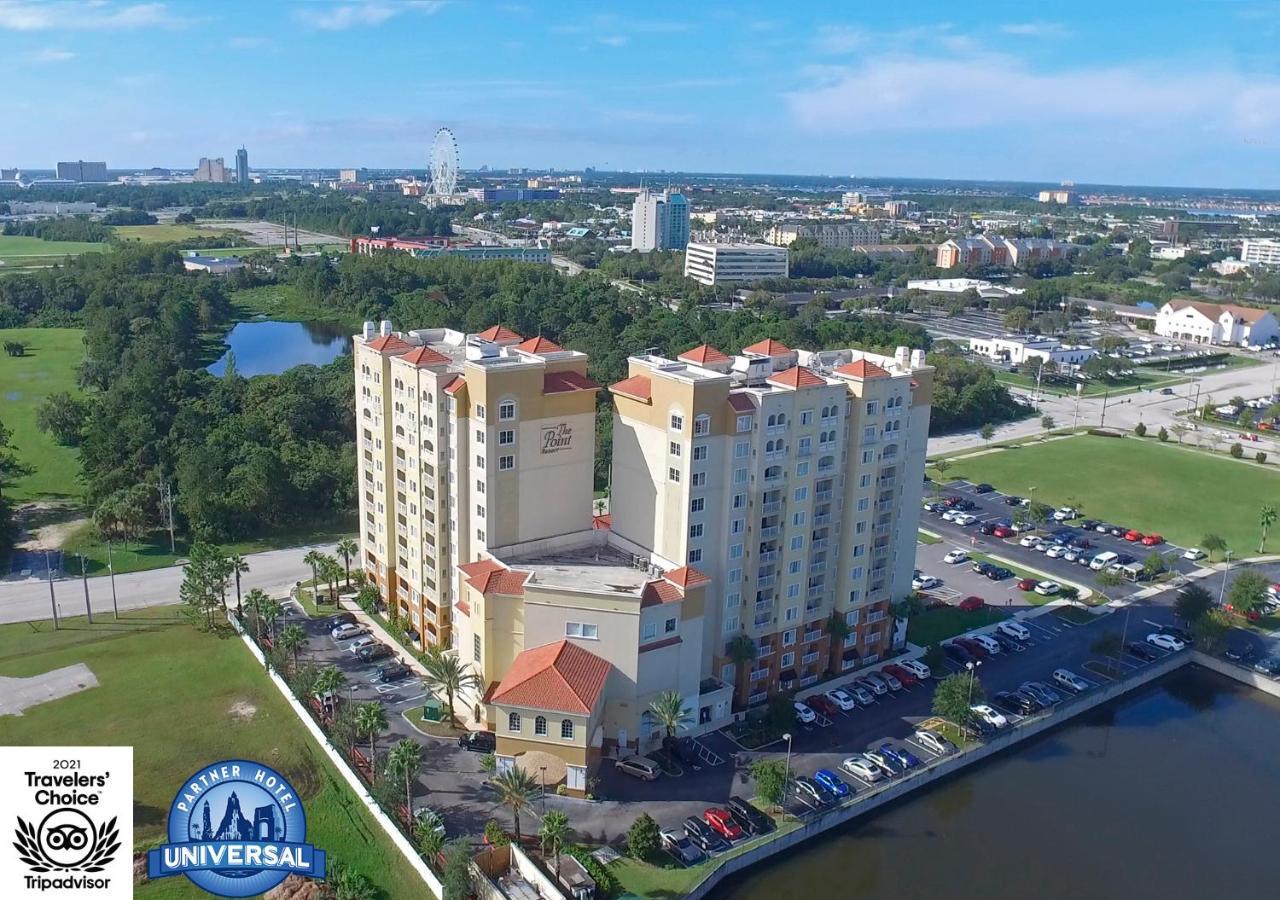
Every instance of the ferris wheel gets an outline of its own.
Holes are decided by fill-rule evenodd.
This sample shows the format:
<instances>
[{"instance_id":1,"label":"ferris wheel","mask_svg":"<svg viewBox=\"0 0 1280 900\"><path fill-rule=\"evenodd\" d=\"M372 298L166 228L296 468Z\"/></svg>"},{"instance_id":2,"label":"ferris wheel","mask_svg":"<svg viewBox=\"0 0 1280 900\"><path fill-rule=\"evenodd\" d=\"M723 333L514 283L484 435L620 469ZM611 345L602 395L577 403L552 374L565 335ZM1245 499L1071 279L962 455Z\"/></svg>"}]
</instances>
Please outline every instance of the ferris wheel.
<instances>
[{"instance_id":1,"label":"ferris wheel","mask_svg":"<svg viewBox=\"0 0 1280 900\"><path fill-rule=\"evenodd\" d=\"M441 197L453 196L457 187L460 161L457 141L452 131L446 127L442 127L436 132L431 150L431 162L430 160L432 194Z\"/></svg>"}]
</instances>

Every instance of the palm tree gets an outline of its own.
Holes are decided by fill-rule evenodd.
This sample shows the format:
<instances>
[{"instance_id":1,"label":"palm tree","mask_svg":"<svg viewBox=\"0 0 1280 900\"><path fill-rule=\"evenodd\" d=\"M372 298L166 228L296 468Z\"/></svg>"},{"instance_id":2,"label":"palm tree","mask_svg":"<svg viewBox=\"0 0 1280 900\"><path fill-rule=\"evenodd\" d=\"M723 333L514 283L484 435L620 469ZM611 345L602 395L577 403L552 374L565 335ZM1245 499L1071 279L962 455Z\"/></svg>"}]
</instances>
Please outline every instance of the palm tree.
<instances>
[{"instance_id":1,"label":"palm tree","mask_svg":"<svg viewBox=\"0 0 1280 900\"><path fill-rule=\"evenodd\" d=\"M500 802L512 809L517 846L521 842L520 812L531 804L538 791L538 787L531 775L519 766L514 765L492 779L491 783L499 793Z\"/></svg>"},{"instance_id":2,"label":"palm tree","mask_svg":"<svg viewBox=\"0 0 1280 900\"><path fill-rule=\"evenodd\" d=\"M337 605L337 584L343 575L343 569L334 557L322 555L319 567L319 577L325 581L329 589L330 603Z\"/></svg>"},{"instance_id":3,"label":"palm tree","mask_svg":"<svg viewBox=\"0 0 1280 900\"><path fill-rule=\"evenodd\" d=\"M427 861L434 868L439 854L444 847L444 836L439 827L437 819L431 816L415 819L413 825L414 837L419 850Z\"/></svg>"},{"instance_id":4,"label":"palm tree","mask_svg":"<svg viewBox=\"0 0 1280 900\"><path fill-rule=\"evenodd\" d=\"M480 676L473 671L470 664L461 662L456 653L442 651L438 646L433 646L424 654L423 663L428 673L423 682L428 691L437 694L443 692L446 698L451 725L455 725L454 701L457 694L465 691L478 689L482 683Z\"/></svg>"},{"instance_id":5,"label":"palm tree","mask_svg":"<svg viewBox=\"0 0 1280 900\"><path fill-rule=\"evenodd\" d=\"M1227 549L1227 544L1224 538L1215 533L1208 533L1201 538L1200 547L1208 553L1211 562L1214 552L1221 553Z\"/></svg>"},{"instance_id":6,"label":"palm tree","mask_svg":"<svg viewBox=\"0 0 1280 900\"><path fill-rule=\"evenodd\" d=\"M417 742L407 738L399 741L394 745L387 758L387 773L396 777L403 777L406 794L406 809L411 820L413 815L412 800L412 784L422 767L422 748Z\"/></svg>"},{"instance_id":7,"label":"palm tree","mask_svg":"<svg viewBox=\"0 0 1280 900\"><path fill-rule=\"evenodd\" d=\"M648 710L651 716L664 730L663 746L670 766L673 762L670 747L670 743L676 732L689 726L693 721L693 711L684 702L678 691L668 690L660 693L651 703Z\"/></svg>"},{"instance_id":8,"label":"palm tree","mask_svg":"<svg viewBox=\"0 0 1280 900\"><path fill-rule=\"evenodd\" d=\"M837 662L845 641L852 632L852 628L846 621L843 615L833 611L826 622L824 627L829 637L829 656L828 675L834 676L838 674L840 669Z\"/></svg>"},{"instance_id":9,"label":"palm tree","mask_svg":"<svg viewBox=\"0 0 1280 900\"><path fill-rule=\"evenodd\" d=\"M260 603L260 614L268 629L268 633L270 638L274 644L275 638L274 626L283 613L283 607L279 600L265 595L264 598Z\"/></svg>"},{"instance_id":10,"label":"palm tree","mask_svg":"<svg viewBox=\"0 0 1280 900\"><path fill-rule=\"evenodd\" d=\"M568 823L567 817L561 810L551 810L544 815L540 832L540 836L542 843L542 854L545 861L549 853L555 857L555 864L554 869L558 880L561 874L560 856L563 849L573 835Z\"/></svg>"},{"instance_id":11,"label":"palm tree","mask_svg":"<svg viewBox=\"0 0 1280 900\"><path fill-rule=\"evenodd\" d=\"M277 642L279 647L291 654L293 661L293 670L297 671L299 650L307 644L307 636L305 631L299 624L290 624L283 629Z\"/></svg>"},{"instance_id":12,"label":"palm tree","mask_svg":"<svg viewBox=\"0 0 1280 900\"><path fill-rule=\"evenodd\" d=\"M1277 511L1275 507L1270 505L1264 505L1260 510L1261 539L1258 553L1261 554L1265 552L1265 545L1269 528L1277 521Z\"/></svg>"},{"instance_id":13,"label":"palm tree","mask_svg":"<svg viewBox=\"0 0 1280 900\"><path fill-rule=\"evenodd\" d=\"M735 672L738 683L739 704L745 704L746 700L749 669L748 665L756 660L757 652L757 646L755 640L748 635L744 633L735 636L726 643L726 656L735 664Z\"/></svg>"},{"instance_id":14,"label":"palm tree","mask_svg":"<svg viewBox=\"0 0 1280 900\"><path fill-rule=\"evenodd\" d=\"M247 561L239 554L232 554L227 560L234 576L237 602L237 619L242 615L241 586L241 578L242 574L246 574L250 571L250 567Z\"/></svg>"},{"instance_id":15,"label":"palm tree","mask_svg":"<svg viewBox=\"0 0 1280 900\"><path fill-rule=\"evenodd\" d=\"M352 557L357 555L359 548L357 542L351 538L343 538L338 543L335 549L338 555L342 557L344 563L346 579L346 586L349 590L351 586L350 562Z\"/></svg>"},{"instance_id":16,"label":"palm tree","mask_svg":"<svg viewBox=\"0 0 1280 900\"><path fill-rule=\"evenodd\" d=\"M381 703L375 701L361 704L356 711L356 720L357 732L369 738L370 752L369 762L370 766L371 780L376 776L376 740L379 733L388 727L387 715Z\"/></svg>"},{"instance_id":17,"label":"palm tree","mask_svg":"<svg viewBox=\"0 0 1280 900\"><path fill-rule=\"evenodd\" d=\"M263 610L266 603L270 598L264 591L255 588L248 592L245 603L254 616L256 636L260 642L262 638Z\"/></svg>"},{"instance_id":18,"label":"palm tree","mask_svg":"<svg viewBox=\"0 0 1280 900\"><path fill-rule=\"evenodd\" d=\"M330 665L320 671L314 684L314 691L318 696L323 697L327 695L332 698L332 703L336 708L336 701L338 693L347 681L346 676L335 665Z\"/></svg>"},{"instance_id":19,"label":"palm tree","mask_svg":"<svg viewBox=\"0 0 1280 900\"><path fill-rule=\"evenodd\" d=\"M318 591L319 575L318 570L324 555L316 550L311 550L303 557L303 562L311 568L313 575L312 583L313 585L313 601L317 599L318 595Z\"/></svg>"}]
</instances>

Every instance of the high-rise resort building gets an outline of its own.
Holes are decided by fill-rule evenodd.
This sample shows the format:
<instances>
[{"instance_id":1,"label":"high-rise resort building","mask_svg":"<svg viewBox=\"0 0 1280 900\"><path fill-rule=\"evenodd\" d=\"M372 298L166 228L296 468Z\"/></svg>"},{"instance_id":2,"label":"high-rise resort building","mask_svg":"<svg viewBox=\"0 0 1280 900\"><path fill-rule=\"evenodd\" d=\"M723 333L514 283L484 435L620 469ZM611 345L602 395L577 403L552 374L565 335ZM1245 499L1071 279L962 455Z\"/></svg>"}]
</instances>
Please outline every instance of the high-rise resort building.
<instances>
[{"instance_id":1,"label":"high-rise resort building","mask_svg":"<svg viewBox=\"0 0 1280 900\"><path fill-rule=\"evenodd\" d=\"M631 249L645 252L659 250L682 249L688 244L690 231L690 215L687 200L682 194L670 191L656 192L643 187L636 197L632 212Z\"/></svg>"},{"instance_id":2,"label":"high-rise resort building","mask_svg":"<svg viewBox=\"0 0 1280 900\"><path fill-rule=\"evenodd\" d=\"M611 496L607 515L592 515L597 385L587 375L587 355L498 326L473 335L442 329L396 333L368 322L355 342L362 565L389 605L424 643L447 646L481 675L482 687L460 699L457 712L472 727L495 731L498 766L548 770L548 781L581 796L601 758L653 750L663 736L648 707L661 692L677 691L692 713L691 735L722 727L750 705L880 660L905 637L889 606L910 593L933 379L922 352L900 348L892 358L850 349L806 351L763 340L734 357L703 345L671 359L646 354L629 359L628 377L610 387L614 406Z\"/></svg>"}]
</instances>

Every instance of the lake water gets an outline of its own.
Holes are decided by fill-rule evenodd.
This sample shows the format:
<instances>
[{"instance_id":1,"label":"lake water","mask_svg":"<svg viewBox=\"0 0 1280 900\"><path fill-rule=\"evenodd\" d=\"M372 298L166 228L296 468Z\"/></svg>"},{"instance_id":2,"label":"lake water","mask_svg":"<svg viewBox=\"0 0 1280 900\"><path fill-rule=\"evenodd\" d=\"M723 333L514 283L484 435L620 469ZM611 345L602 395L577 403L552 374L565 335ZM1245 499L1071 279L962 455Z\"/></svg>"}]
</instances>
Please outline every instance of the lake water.
<instances>
[{"instance_id":1,"label":"lake water","mask_svg":"<svg viewBox=\"0 0 1280 900\"><path fill-rule=\"evenodd\" d=\"M237 323L226 338L229 348L228 353L234 353L236 370L242 376L280 373L294 366L304 364L323 365L350 351L352 342L350 329L331 323L263 321ZM219 376L224 374L227 358L226 353L207 370Z\"/></svg>"},{"instance_id":2,"label":"lake water","mask_svg":"<svg viewBox=\"0 0 1280 900\"><path fill-rule=\"evenodd\" d=\"M1039 900L1260 897L1277 895L1273 858L1276 830L1275 802L1280 795L1280 702L1208 671L1189 667L987 763L813 843L774 864L747 871L722 884L714 896L739 900L776 900L780 898L946 898L952 900L1035 897Z\"/></svg>"}]
</instances>

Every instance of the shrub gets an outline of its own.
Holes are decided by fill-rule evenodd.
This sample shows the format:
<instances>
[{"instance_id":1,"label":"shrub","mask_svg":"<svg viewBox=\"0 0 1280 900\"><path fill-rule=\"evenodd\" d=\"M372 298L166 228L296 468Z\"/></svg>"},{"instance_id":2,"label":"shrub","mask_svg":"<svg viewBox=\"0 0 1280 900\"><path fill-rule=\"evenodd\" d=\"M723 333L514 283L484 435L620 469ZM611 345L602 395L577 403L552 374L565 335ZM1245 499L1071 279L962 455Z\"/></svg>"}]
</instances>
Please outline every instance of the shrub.
<instances>
[{"instance_id":1,"label":"shrub","mask_svg":"<svg viewBox=\"0 0 1280 900\"><path fill-rule=\"evenodd\" d=\"M1244 453L1243 448L1240 443L1234 443L1230 445L1229 452L1234 459L1241 459Z\"/></svg>"},{"instance_id":2,"label":"shrub","mask_svg":"<svg viewBox=\"0 0 1280 900\"><path fill-rule=\"evenodd\" d=\"M1135 435L1139 437L1144 437L1147 432L1147 428L1144 423L1140 422L1135 426L1134 431Z\"/></svg>"},{"instance_id":3,"label":"shrub","mask_svg":"<svg viewBox=\"0 0 1280 900\"><path fill-rule=\"evenodd\" d=\"M1157 439L1161 442L1167 442L1169 436L1168 432L1165 427L1161 426L1157 434Z\"/></svg>"},{"instance_id":4,"label":"shrub","mask_svg":"<svg viewBox=\"0 0 1280 900\"><path fill-rule=\"evenodd\" d=\"M642 813L634 822L627 833L627 844L629 855L638 860L646 860L656 851L659 845L659 828L655 820L646 813Z\"/></svg>"},{"instance_id":5,"label":"shrub","mask_svg":"<svg viewBox=\"0 0 1280 900\"><path fill-rule=\"evenodd\" d=\"M492 846L504 846L510 843L509 838L496 819L489 819L484 826L483 832L486 843Z\"/></svg>"},{"instance_id":6,"label":"shrub","mask_svg":"<svg viewBox=\"0 0 1280 900\"><path fill-rule=\"evenodd\" d=\"M598 894L606 898L612 898L618 896L621 891L621 887L615 876L604 866L592 856L587 848L575 845L567 848L566 852L581 864L596 883Z\"/></svg>"},{"instance_id":7,"label":"shrub","mask_svg":"<svg viewBox=\"0 0 1280 900\"><path fill-rule=\"evenodd\" d=\"M566 796L568 792L566 784L561 783L556 786L555 792L559 796Z\"/></svg>"},{"instance_id":8,"label":"shrub","mask_svg":"<svg viewBox=\"0 0 1280 900\"><path fill-rule=\"evenodd\" d=\"M1258 451L1255 455L1255 460L1260 464L1265 464L1267 457L1267 453L1263 451Z\"/></svg>"}]
</instances>

